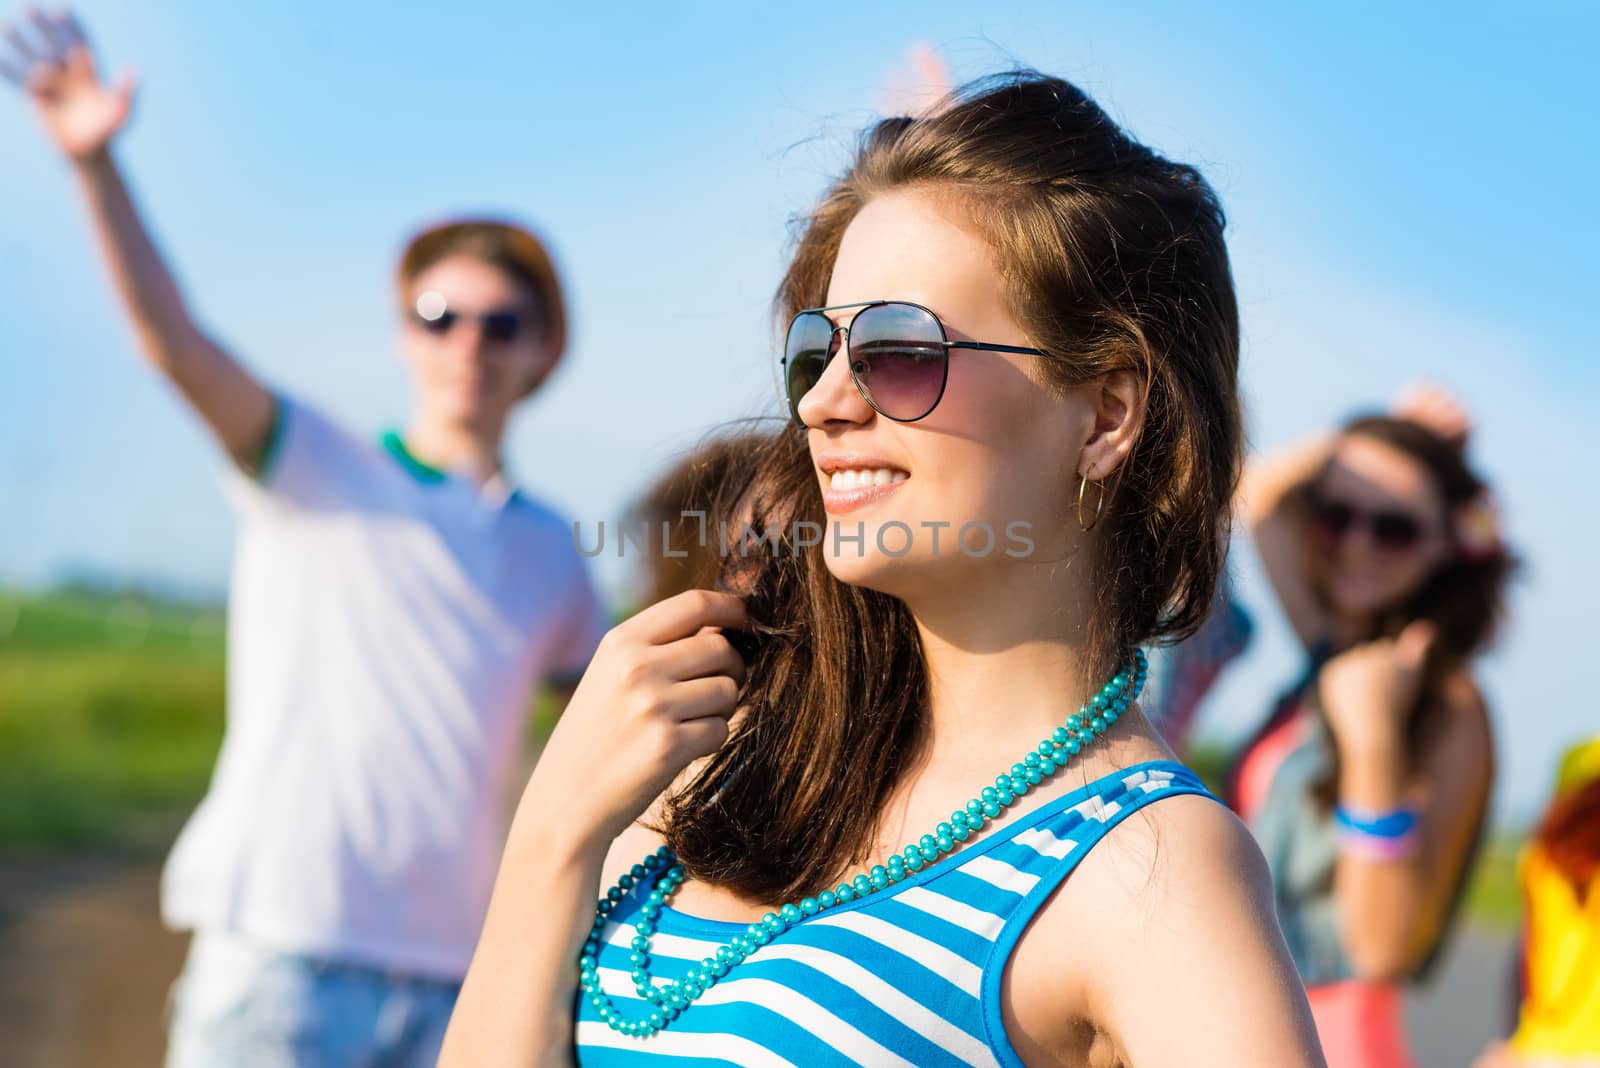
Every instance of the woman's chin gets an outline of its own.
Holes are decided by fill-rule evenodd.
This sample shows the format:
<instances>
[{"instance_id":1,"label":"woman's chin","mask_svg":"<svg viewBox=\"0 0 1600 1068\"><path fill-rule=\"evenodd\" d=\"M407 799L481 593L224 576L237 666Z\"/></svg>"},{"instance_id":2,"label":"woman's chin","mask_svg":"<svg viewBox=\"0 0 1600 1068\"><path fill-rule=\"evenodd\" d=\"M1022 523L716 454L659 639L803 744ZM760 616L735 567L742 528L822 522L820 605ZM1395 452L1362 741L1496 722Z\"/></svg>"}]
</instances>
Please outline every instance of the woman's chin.
<instances>
[{"instance_id":1,"label":"woman's chin","mask_svg":"<svg viewBox=\"0 0 1600 1068\"><path fill-rule=\"evenodd\" d=\"M1337 615L1345 619L1366 619L1377 615L1393 603L1393 599L1382 592L1368 587L1361 586L1342 588L1336 586L1329 591L1331 606Z\"/></svg>"},{"instance_id":2,"label":"woman's chin","mask_svg":"<svg viewBox=\"0 0 1600 1068\"><path fill-rule=\"evenodd\" d=\"M916 570L916 564L908 558L885 555L869 544L863 548L848 542L841 544L823 545L825 564L835 579L848 585L872 590L894 596L902 596L901 591L913 585L912 571Z\"/></svg>"},{"instance_id":3,"label":"woman's chin","mask_svg":"<svg viewBox=\"0 0 1600 1068\"><path fill-rule=\"evenodd\" d=\"M841 553L835 554L832 547L827 547L824 556L829 572L840 582L896 598L914 607L931 593L949 594L971 579L971 573L952 560L923 553L896 557L877 552L870 546L859 556L854 546L846 545Z\"/></svg>"},{"instance_id":4,"label":"woman's chin","mask_svg":"<svg viewBox=\"0 0 1600 1068\"><path fill-rule=\"evenodd\" d=\"M853 547L824 546L824 559L829 572L837 580L848 585L879 590L883 581L892 581L892 572L897 561L881 559L871 552L858 555Z\"/></svg>"}]
</instances>

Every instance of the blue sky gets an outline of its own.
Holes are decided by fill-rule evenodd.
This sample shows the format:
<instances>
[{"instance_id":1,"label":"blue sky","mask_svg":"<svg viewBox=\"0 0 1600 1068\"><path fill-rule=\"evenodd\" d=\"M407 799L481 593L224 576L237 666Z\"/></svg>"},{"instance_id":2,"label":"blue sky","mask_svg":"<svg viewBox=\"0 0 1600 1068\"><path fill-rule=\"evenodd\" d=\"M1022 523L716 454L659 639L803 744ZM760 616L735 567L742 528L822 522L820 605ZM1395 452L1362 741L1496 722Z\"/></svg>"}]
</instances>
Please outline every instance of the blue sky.
<instances>
[{"instance_id":1,"label":"blue sky","mask_svg":"<svg viewBox=\"0 0 1600 1068\"><path fill-rule=\"evenodd\" d=\"M523 481L585 521L614 518L652 472L711 425L772 409L768 300L782 267L787 218L814 199L914 41L938 45L961 78L1020 63L1079 81L1142 139L1205 170L1227 206L1245 330L1244 364L1254 444L1267 448L1382 400L1408 379L1426 374L1455 386L1479 415L1478 460L1499 486L1512 533L1530 561L1509 638L1484 668L1503 748L1502 814L1533 807L1561 742L1600 723L1582 677L1598 583L1588 542L1597 518L1586 395L1600 382L1591 319L1600 139L1588 55L1600 18L1572 5L1336 6L1022 3L979 14L977 4L813 4L766 16L753 5L613 5L584 15L520 3L210 5L152 0L81 5L103 67L139 69L145 81L120 155L199 316L268 379L371 431L405 415L406 387L392 354L391 262L406 232L428 219L475 208L519 213L548 231L570 282L575 332L567 368L514 426L508 457ZM0 98L0 284L8 295L0 364L0 583L34 585L81 566L211 590L225 585L232 523L217 487L218 455L167 389L136 363L62 164L49 153L30 113L15 95ZM1221 689L1207 729L1222 736L1246 727L1296 664L1247 543L1236 560L1262 638ZM626 575L612 560L601 577L616 592Z\"/></svg>"}]
</instances>

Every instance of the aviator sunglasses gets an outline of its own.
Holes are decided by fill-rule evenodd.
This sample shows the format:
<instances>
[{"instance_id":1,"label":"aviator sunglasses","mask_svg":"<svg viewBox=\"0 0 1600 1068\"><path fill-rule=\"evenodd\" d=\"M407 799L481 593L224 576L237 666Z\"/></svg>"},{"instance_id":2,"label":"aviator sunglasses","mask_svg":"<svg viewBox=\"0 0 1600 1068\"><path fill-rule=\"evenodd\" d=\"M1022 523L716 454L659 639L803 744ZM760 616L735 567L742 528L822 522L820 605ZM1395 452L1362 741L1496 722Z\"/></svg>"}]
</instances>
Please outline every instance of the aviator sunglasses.
<instances>
[{"instance_id":1,"label":"aviator sunglasses","mask_svg":"<svg viewBox=\"0 0 1600 1068\"><path fill-rule=\"evenodd\" d=\"M1415 517L1398 510L1379 510L1367 511L1347 502L1312 494L1310 501L1311 519L1317 530L1331 540L1341 539L1359 527L1365 527L1373 543L1379 548L1397 551L1410 549L1422 539L1425 525Z\"/></svg>"},{"instance_id":2,"label":"aviator sunglasses","mask_svg":"<svg viewBox=\"0 0 1600 1068\"><path fill-rule=\"evenodd\" d=\"M788 327L782 358L784 387L792 416L799 423L798 403L821 379L828 362L841 348L847 355L850 375L859 393L876 412L894 421L912 422L930 415L942 397L948 377L949 349L958 348L1025 355L1050 356L1040 349L986 343L949 340L942 322L930 309L905 301L872 301L804 309L795 314ZM825 312L860 308L848 326L836 325Z\"/></svg>"},{"instance_id":3,"label":"aviator sunglasses","mask_svg":"<svg viewBox=\"0 0 1600 1068\"><path fill-rule=\"evenodd\" d=\"M443 294L430 290L418 296L411 311L413 320L425 331L440 336L450 333L457 323L465 319L476 319L485 339L495 342L506 343L515 340L529 324L530 316L516 308L498 308L476 315L469 315L449 309Z\"/></svg>"}]
</instances>

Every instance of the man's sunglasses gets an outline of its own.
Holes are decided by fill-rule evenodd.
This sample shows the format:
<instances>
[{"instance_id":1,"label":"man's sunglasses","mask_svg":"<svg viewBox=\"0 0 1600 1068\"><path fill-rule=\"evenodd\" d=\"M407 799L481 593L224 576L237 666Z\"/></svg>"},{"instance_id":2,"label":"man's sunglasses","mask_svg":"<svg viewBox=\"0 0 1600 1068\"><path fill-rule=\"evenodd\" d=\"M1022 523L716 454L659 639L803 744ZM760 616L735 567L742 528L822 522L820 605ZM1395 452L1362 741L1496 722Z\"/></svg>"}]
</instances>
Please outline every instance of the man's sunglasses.
<instances>
[{"instance_id":1,"label":"man's sunglasses","mask_svg":"<svg viewBox=\"0 0 1600 1068\"><path fill-rule=\"evenodd\" d=\"M942 397L948 377L949 349L958 348L1025 355L1050 356L1040 349L949 339L941 321L930 309L904 301L872 301L800 310L794 315L787 330L783 355L784 386L792 415L799 422L798 403L821 379L828 362L841 348L846 352L851 378L860 394L876 412L894 421L918 421L932 412ZM861 308L848 326L836 325L825 312Z\"/></svg>"},{"instance_id":2,"label":"man's sunglasses","mask_svg":"<svg viewBox=\"0 0 1600 1068\"><path fill-rule=\"evenodd\" d=\"M1311 520L1315 528L1330 540L1338 540L1347 536L1358 527L1366 528L1374 544L1380 548L1396 551L1410 549L1420 541L1424 533L1424 524L1415 517L1401 511L1385 510L1369 511L1343 501L1314 494L1309 499Z\"/></svg>"},{"instance_id":3,"label":"man's sunglasses","mask_svg":"<svg viewBox=\"0 0 1600 1068\"><path fill-rule=\"evenodd\" d=\"M451 332L457 323L468 317L477 321L485 339L506 344L516 339L530 324L530 316L519 309L495 309L471 317L448 308L442 295L434 291L428 291L417 298L412 310L413 320L427 332L442 336Z\"/></svg>"}]
</instances>

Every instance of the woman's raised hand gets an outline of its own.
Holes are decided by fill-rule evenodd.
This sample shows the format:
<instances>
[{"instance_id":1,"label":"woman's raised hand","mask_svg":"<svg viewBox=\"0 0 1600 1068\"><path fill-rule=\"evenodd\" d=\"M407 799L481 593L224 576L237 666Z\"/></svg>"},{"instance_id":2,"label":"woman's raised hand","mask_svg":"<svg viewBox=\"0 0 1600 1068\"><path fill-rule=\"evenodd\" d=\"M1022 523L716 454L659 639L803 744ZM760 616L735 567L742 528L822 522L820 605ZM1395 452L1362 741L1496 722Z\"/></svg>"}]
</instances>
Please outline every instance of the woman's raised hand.
<instances>
[{"instance_id":1,"label":"woman's raised hand","mask_svg":"<svg viewBox=\"0 0 1600 1068\"><path fill-rule=\"evenodd\" d=\"M523 797L516 822L559 820L573 833L593 843L607 843L642 814L651 802L694 760L712 753L725 742L745 672L744 662L721 631L746 626L745 605L733 594L694 589L657 603L612 629L603 640L544 750Z\"/></svg>"},{"instance_id":2,"label":"woman's raised hand","mask_svg":"<svg viewBox=\"0 0 1600 1068\"><path fill-rule=\"evenodd\" d=\"M124 74L114 86L103 83L96 71L88 43L76 18L69 12L51 14L31 9L27 19L6 24L0 34L0 74L30 94L46 130L61 152L75 162L83 162L103 152L130 115L136 79Z\"/></svg>"},{"instance_id":3,"label":"woman's raised hand","mask_svg":"<svg viewBox=\"0 0 1600 1068\"><path fill-rule=\"evenodd\" d=\"M1437 627L1429 620L1412 620L1396 638L1382 638L1353 647L1331 658L1320 673L1318 685L1325 714L1341 749L1376 747L1392 749L1400 743L1408 715L1419 694L1428 655L1437 637Z\"/></svg>"},{"instance_id":4,"label":"woman's raised hand","mask_svg":"<svg viewBox=\"0 0 1600 1068\"><path fill-rule=\"evenodd\" d=\"M1440 385L1424 381L1411 384L1398 395L1391 406L1391 412L1396 418L1408 420L1422 425L1459 449L1466 447L1473 428L1471 414L1458 399Z\"/></svg>"}]
</instances>

